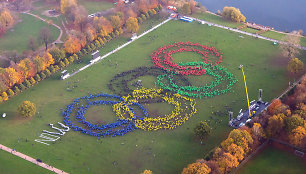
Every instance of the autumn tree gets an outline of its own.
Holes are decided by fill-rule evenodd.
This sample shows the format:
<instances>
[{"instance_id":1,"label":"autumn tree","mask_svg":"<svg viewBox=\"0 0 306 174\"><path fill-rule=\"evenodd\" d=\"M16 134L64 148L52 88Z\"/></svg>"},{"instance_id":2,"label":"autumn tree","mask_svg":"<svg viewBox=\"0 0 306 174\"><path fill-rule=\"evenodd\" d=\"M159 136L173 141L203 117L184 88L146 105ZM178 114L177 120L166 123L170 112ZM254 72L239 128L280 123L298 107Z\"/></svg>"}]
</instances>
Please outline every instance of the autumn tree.
<instances>
[{"instance_id":1,"label":"autumn tree","mask_svg":"<svg viewBox=\"0 0 306 174\"><path fill-rule=\"evenodd\" d=\"M235 144L231 144L228 148L228 152L232 155L238 159L238 161L241 161L244 157L244 151L242 147L238 146Z\"/></svg>"},{"instance_id":2,"label":"autumn tree","mask_svg":"<svg viewBox=\"0 0 306 174\"><path fill-rule=\"evenodd\" d=\"M48 52L52 55L52 56L55 62L56 63L57 63L63 59L65 58L65 51L62 49L60 49L56 47L55 47L53 48Z\"/></svg>"},{"instance_id":3,"label":"autumn tree","mask_svg":"<svg viewBox=\"0 0 306 174\"><path fill-rule=\"evenodd\" d=\"M299 126L303 126L304 124L304 119L299 116L300 115L295 114L290 117L286 117L285 120L285 127L288 132L290 132L295 129Z\"/></svg>"},{"instance_id":4,"label":"autumn tree","mask_svg":"<svg viewBox=\"0 0 306 174\"><path fill-rule=\"evenodd\" d=\"M102 37L104 37L111 33L113 31L113 27L110 21L103 17L94 17L93 22L93 24L98 34Z\"/></svg>"},{"instance_id":5,"label":"autumn tree","mask_svg":"<svg viewBox=\"0 0 306 174\"><path fill-rule=\"evenodd\" d=\"M6 92L2 92L1 96L2 96L3 101L4 101L8 100L8 96Z\"/></svg>"},{"instance_id":6,"label":"autumn tree","mask_svg":"<svg viewBox=\"0 0 306 174\"><path fill-rule=\"evenodd\" d=\"M70 35L69 37L68 35L68 39L65 41L64 46L67 53L72 54L77 52L81 50L81 47L80 40L76 38L75 37Z\"/></svg>"},{"instance_id":7,"label":"autumn tree","mask_svg":"<svg viewBox=\"0 0 306 174\"><path fill-rule=\"evenodd\" d=\"M222 17L228 20L230 20L236 22L245 22L245 18L246 19L244 15L242 15L239 9L234 7L226 7L228 6L224 7L222 14Z\"/></svg>"},{"instance_id":8,"label":"autumn tree","mask_svg":"<svg viewBox=\"0 0 306 174\"><path fill-rule=\"evenodd\" d=\"M51 33L49 28L48 27L44 27L42 28L41 28L38 39L40 42L45 44L45 50L49 49L48 48L48 43L52 41Z\"/></svg>"},{"instance_id":9,"label":"autumn tree","mask_svg":"<svg viewBox=\"0 0 306 174\"><path fill-rule=\"evenodd\" d=\"M277 109L282 105L282 103L280 99L274 99L271 104L268 108L268 112L271 114L274 114Z\"/></svg>"},{"instance_id":10,"label":"autumn tree","mask_svg":"<svg viewBox=\"0 0 306 174\"><path fill-rule=\"evenodd\" d=\"M119 29L122 25L122 21L120 17L118 16L111 16L110 19L110 21L114 29Z\"/></svg>"},{"instance_id":11,"label":"autumn tree","mask_svg":"<svg viewBox=\"0 0 306 174\"><path fill-rule=\"evenodd\" d=\"M19 105L18 109L18 113L25 117L30 117L34 116L36 112L36 108L35 104L29 101L25 101Z\"/></svg>"},{"instance_id":12,"label":"autumn tree","mask_svg":"<svg viewBox=\"0 0 306 174\"><path fill-rule=\"evenodd\" d=\"M144 170L141 174L152 174L154 173L150 170L146 170L148 169Z\"/></svg>"},{"instance_id":13,"label":"autumn tree","mask_svg":"<svg viewBox=\"0 0 306 174\"><path fill-rule=\"evenodd\" d=\"M209 174L211 170L205 163L196 162L196 163L189 164L186 169L185 167L182 172L182 174Z\"/></svg>"},{"instance_id":14,"label":"autumn tree","mask_svg":"<svg viewBox=\"0 0 306 174\"><path fill-rule=\"evenodd\" d=\"M287 67L288 71L295 74L303 70L304 68L304 63L297 58L292 58L294 59L290 59L290 60Z\"/></svg>"},{"instance_id":15,"label":"autumn tree","mask_svg":"<svg viewBox=\"0 0 306 174\"><path fill-rule=\"evenodd\" d=\"M279 134L284 127L285 125L284 121L285 117L285 115L283 114L276 114L278 115L274 115L268 119L268 124L266 129L267 133L267 134L269 137L273 137L275 135Z\"/></svg>"},{"instance_id":16,"label":"autumn tree","mask_svg":"<svg viewBox=\"0 0 306 174\"><path fill-rule=\"evenodd\" d=\"M66 10L71 7L77 6L77 4L76 0L61 0L60 5L60 10L62 14L65 14Z\"/></svg>"},{"instance_id":17,"label":"autumn tree","mask_svg":"<svg viewBox=\"0 0 306 174\"><path fill-rule=\"evenodd\" d=\"M289 134L290 143L294 144L292 145L300 146L302 145L302 141L306 139L306 131L305 127L299 126L293 130L291 134ZM305 148L304 146L303 148Z\"/></svg>"},{"instance_id":18,"label":"autumn tree","mask_svg":"<svg viewBox=\"0 0 306 174\"><path fill-rule=\"evenodd\" d=\"M138 31L139 30L139 26L138 23L137 18L131 17L130 16L126 22L126 27L128 31L134 33Z\"/></svg>"},{"instance_id":19,"label":"autumn tree","mask_svg":"<svg viewBox=\"0 0 306 174\"><path fill-rule=\"evenodd\" d=\"M25 80L26 79L30 77L34 76L35 72L35 68L34 64L31 59L27 58L26 58L22 60L18 63L19 70L20 68L22 73L22 74Z\"/></svg>"},{"instance_id":20,"label":"autumn tree","mask_svg":"<svg viewBox=\"0 0 306 174\"><path fill-rule=\"evenodd\" d=\"M87 42L91 42L97 38L97 34L96 30L92 25L88 25L86 29L85 34Z\"/></svg>"},{"instance_id":21,"label":"autumn tree","mask_svg":"<svg viewBox=\"0 0 306 174\"><path fill-rule=\"evenodd\" d=\"M235 129L231 131L228 137L228 138L232 138L234 142L234 144L235 144L243 148L243 149L246 153L249 152L249 145L252 144L253 144L253 140L250 134L250 133L245 130L244 130Z\"/></svg>"},{"instance_id":22,"label":"autumn tree","mask_svg":"<svg viewBox=\"0 0 306 174\"><path fill-rule=\"evenodd\" d=\"M299 32L295 31L294 31L289 34L288 34L282 38L283 43L280 44L280 49L282 53L282 55L291 59L299 55L300 54L299 50L300 42L300 38L301 36Z\"/></svg>"},{"instance_id":23,"label":"autumn tree","mask_svg":"<svg viewBox=\"0 0 306 174\"><path fill-rule=\"evenodd\" d=\"M226 173L230 171L232 170L230 169L237 167L239 164L238 159L234 156L229 153L224 153L221 157L217 162L219 166L219 169L221 173Z\"/></svg>"},{"instance_id":24,"label":"autumn tree","mask_svg":"<svg viewBox=\"0 0 306 174\"><path fill-rule=\"evenodd\" d=\"M21 74L17 72L14 68L8 67L9 68L5 68L5 72L4 74L6 82L8 86L8 87L12 87L13 86L17 83L21 82L22 76Z\"/></svg>"},{"instance_id":25,"label":"autumn tree","mask_svg":"<svg viewBox=\"0 0 306 174\"><path fill-rule=\"evenodd\" d=\"M5 28L6 29L10 27L14 24L14 19L12 15L11 14L10 10L9 10L5 8L1 10L0 15L0 20L1 26Z\"/></svg>"},{"instance_id":26,"label":"autumn tree","mask_svg":"<svg viewBox=\"0 0 306 174\"><path fill-rule=\"evenodd\" d=\"M198 123L194 129L194 131L195 135L202 139L206 138L211 132L211 128L210 127L207 123L206 121L200 121L202 122Z\"/></svg>"},{"instance_id":27,"label":"autumn tree","mask_svg":"<svg viewBox=\"0 0 306 174\"><path fill-rule=\"evenodd\" d=\"M263 129L260 123L254 123L252 129L251 130L253 135L260 139L260 138L265 137L265 134Z\"/></svg>"},{"instance_id":28,"label":"autumn tree","mask_svg":"<svg viewBox=\"0 0 306 174\"><path fill-rule=\"evenodd\" d=\"M226 140L222 141L221 145L222 149L225 149L223 150L228 151L228 147L235 142L234 141L232 138L227 138Z\"/></svg>"}]
</instances>

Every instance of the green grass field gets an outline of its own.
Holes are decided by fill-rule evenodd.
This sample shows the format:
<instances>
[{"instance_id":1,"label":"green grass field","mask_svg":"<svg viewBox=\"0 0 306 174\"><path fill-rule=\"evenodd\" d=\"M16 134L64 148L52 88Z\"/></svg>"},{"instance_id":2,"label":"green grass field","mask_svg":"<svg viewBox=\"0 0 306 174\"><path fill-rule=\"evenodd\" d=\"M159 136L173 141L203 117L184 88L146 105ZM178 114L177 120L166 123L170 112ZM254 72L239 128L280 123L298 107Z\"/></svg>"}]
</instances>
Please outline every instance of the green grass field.
<instances>
[{"instance_id":1,"label":"green grass field","mask_svg":"<svg viewBox=\"0 0 306 174\"><path fill-rule=\"evenodd\" d=\"M59 80L60 74L58 73L28 90L0 105L0 111L9 114L5 119L0 119L0 137L1 143L36 158L40 158L46 163L70 173L139 173L145 169L149 169L156 173L180 173L183 167L199 158L201 158L223 140L231 129L227 125L228 118L225 112L225 106L230 106L236 114L242 108L246 108L245 91L241 72L238 68L239 64L244 64L250 99L256 99L259 87L264 89L264 100L269 101L281 93L287 87L289 79L286 75L286 68L274 63L279 49L270 42L248 37L240 38L239 34L214 27L210 27L193 23L183 23L179 21L171 21L166 24L95 65L64 81ZM106 85L115 74L142 66L153 66L149 56L152 52L161 46L170 44L176 41L188 41L214 46L224 53L223 65L240 80L235 84L231 93L208 99L197 99L197 105L198 113L189 119L186 123L174 130L166 130L151 132L137 130L120 137L98 139L71 131L56 142L48 146L34 142L43 130L50 130L46 124L62 121L61 109L78 97L83 96L89 93L110 92ZM213 133L202 145L196 141L193 135L193 129L198 122L209 119L212 121ZM21 118L16 112L17 107L23 100L29 100L36 103L39 114L30 119ZM108 105L102 110L103 116L102 120L114 120L115 116ZM119 38L107 44L101 51L117 47L125 38ZM168 104L147 107L152 110L159 108L161 113L168 113ZM191 82L205 83L205 75L199 78L190 77ZM148 81L144 87L155 87L154 81ZM70 91L65 90L72 84L79 86ZM223 111L220 116L212 115L217 111ZM173 59L182 59L178 53ZM100 109L96 108L91 113L98 113ZM305 55L301 59L305 62ZM26 137L30 142L25 142ZM145 79L153 77L141 77Z\"/></svg>"},{"instance_id":2,"label":"green grass field","mask_svg":"<svg viewBox=\"0 0 306 174\"><path fill-rule=\"evenodd\" d=\"M287 152L276 149L272 147L269 147L254 157L244 166L236 173L241 174L256 174L260 173L279 174L285 173L288 174L300 174L305 173L306 169L306 163L301 158Z\"/></svg>"},{"instance_id":3,"label":"green grass field","mask_svg":"<svg viewBox=\"0 0 306 174\"><path fill-rule=\"evenodd\" d=\"M16 24L12 30L8 30L6 34L2 37L0 39L0 50L3 51L10 51L15 50L20 53L21 53L26 50L28 50L28 45L29 39L31 36L35 39L36 43L36 47L43 45L38 42L37 37L38 39L39 32L42 27L48 26L48 24L32 16L25 14L20 14L19 17L23 21L17 24ZM53 26L49 26L53 41L57 38L60 32L57 28Z\"/></svg>"},{"instance_id":4,"label":"green grass field","mask_svg":"<svg viewBox=\"0 0 306 174\"><path fill-rule=\"evenodd\" d=\"M107 1L99 1L99 2L87 0L79 0L78 3L78 4L84 6L87 10L89 15L90 14L97 12L106 10L113 7L113 4Z\"/></svg>"},{"instance_id":5,"label":"green grass field","mask_svg":"<svg viewBox=\"0 0 306 174\"><path fill-rule=\"evenodd\" d=\"M52 172L47 170L32 163L20 158L5 151L1 150L0 151L0 173L7 174L27 173L36 174L48 173L52 173Z\"/></svg>"},{"instance_id":6,"label":"green grass field","mask_svg":"<svg viewBox=\"0 0 306 174\"><path fill-rule=\"evenodd\" d=\"M282 39L285 35L286 34L279 33L272 31L268 31L260 35L267 37L278 40L282 40ZM306 47L306 39L305 37L301 37L300 42L301 46L302 46Z\"/></svg>"},{"instance_id":7,"label":"green grass field","mask_svg":"<svg viewBox=\"0 0 306 174\"><path fill-rule=\"evenodd\" d=\"M245 31L251 33L255 33L259 31L260 30L258 30L251 28L244 28L240 30Z\"/></svg>"}]
</instances>

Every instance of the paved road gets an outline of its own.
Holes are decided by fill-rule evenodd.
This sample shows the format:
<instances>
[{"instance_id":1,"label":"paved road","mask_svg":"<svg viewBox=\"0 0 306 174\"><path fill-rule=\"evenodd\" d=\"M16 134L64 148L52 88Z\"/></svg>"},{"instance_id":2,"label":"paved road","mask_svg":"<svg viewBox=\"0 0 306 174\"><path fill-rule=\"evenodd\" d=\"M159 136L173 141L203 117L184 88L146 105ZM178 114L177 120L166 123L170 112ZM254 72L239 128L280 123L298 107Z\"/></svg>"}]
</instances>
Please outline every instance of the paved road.
<instances>
[{"instance_id":1,"label":"paved road","mask_svg":"<svg viewBox=\"0 0 306 174\"><path fill-rule=\"evenodd\" d=\"M62 170L61 170L49 165L42 162L37 162L37 160L24 154L23 154L1 144L0 145L0 149L8 152L19 157L24 159L37 165L44 168L49 170L58 174L69 174L67 173Z\"/></svg>"},{"instance_id":2,"label":"paved road","mask_svg":"<svg viewBox=\"0 0 306 174\"><path fill-rule=\"evenodd\" d=\"M58 37L52 44L59 43L63 43L63 41L61 41L61 39L63 32L61 28L62 27L60 27L57 25L53 23L50 24L52 25L60 30L60 35ZM22 13L30 15L35 17L47 23L48 23L46 20L37 15L33 14L29 12L22 12Z\"/></svg>"},{"instance_id":3,"label":"paved road","mask_svg":"<svg viewBox=\"0 0 306 174\"><path fill-rule=\"evenodd\" d=\"M217 24L203 20L191 17L189 18L193 18L196 21L205 23L210 25L213 26L221 28L232 31L246 35L247 35L257 38L267 40L273 42L275 42L281 44L287 44L289 43L273 39L266 37L256 34L250 33L243 31L241 31L241 30L228 27ZM306 47L298 46L301 49L306 50Z\"/></svg>"}]
</instances>

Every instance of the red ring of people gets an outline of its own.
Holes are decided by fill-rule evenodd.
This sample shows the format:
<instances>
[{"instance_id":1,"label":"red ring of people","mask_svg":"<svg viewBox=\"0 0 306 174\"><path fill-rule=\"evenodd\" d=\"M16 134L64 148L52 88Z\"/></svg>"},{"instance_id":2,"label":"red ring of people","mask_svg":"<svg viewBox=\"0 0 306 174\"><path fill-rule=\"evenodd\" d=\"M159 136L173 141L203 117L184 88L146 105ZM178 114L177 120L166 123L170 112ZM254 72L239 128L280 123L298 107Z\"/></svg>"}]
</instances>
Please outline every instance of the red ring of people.
<instances>
[{"instance_id":1,"label":"red ring of people","mask_svg":"<svg viewBox=\"0 0 306 174\"><path fill-rule=\"evenodd\" d=\"M176 42L172 44L169 44L171 45L161 47L156 51L151 54L151 58L154 64L155 65L160 68L166 70L174 72L183 75L201 75L206 73L205 69L201 68L201 66L178 66L177 63L173 62L173 54L181 52L193 52L201 55L203 60L204 60L204 63L211 63L214 65L213 66L221 63L222 61L222 53L215 48L216 47L202 45L198 43L184 42ZM213 60L216 56L217 60L213 64Z\"/></svg>"}]
</instances>

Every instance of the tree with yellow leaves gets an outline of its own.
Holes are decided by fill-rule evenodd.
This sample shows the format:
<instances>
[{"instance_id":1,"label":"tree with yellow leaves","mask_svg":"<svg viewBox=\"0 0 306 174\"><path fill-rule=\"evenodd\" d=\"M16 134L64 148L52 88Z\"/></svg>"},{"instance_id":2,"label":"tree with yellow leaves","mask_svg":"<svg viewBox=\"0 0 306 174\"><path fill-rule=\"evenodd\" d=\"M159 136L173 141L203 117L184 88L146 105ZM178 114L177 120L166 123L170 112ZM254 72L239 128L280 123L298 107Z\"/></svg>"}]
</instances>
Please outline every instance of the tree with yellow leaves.
<instances>
[{"instance_id":1,"label":"tree with yellow leaves","mask_svg":"<svg viewBox=\"0 0 306 174\"><path fill-rule=\"evenodd\" d=\"M196 162L196 163L189 164L186 169L185 167L182 172L182 174L209 174L211 170L205 163Z\"/></svg>"},{"instance_id":2,"label":"tree with yellow leaves","mask_svg":"<svg viewBox=\"0 0 306 174\"><path fill-rule=\"evenodd\" d=\"M138 21L137 18L131 17L130 16L126 22L126 26L128 31L134 33L138 31L139 29Z\"/></svg>"},{"instance_id":3,"label":"tree with yellow leaves","mask_svg":"<svg viewBox=\"0 0 306 174\"><path fill-rule=\"evenodd\" d=\"M302 144L302 140L306 138L306 131L305 127L301 126L298 126L297 128L293 130L291 134L289 135L290 143L294 144L292 145L301 146Z\"/></svg>"},{"instance_id":4,"label":"tree with yellow leaves","mask_svg":"<svg viewBox=\"0 0 306 174\"><path fill-rule=\"evenodd\" d=\"M285 116L284 114L276 114L278 115L274 115L268 119L268 124L266 130L267 131L267 135L270 137L272 137L277 134L281 132L280 131L284 128L285 124L284 122Z\"/></svg>"},{"instance_id":5,"label":"tree with yellow leaves","mask_svg":"<svg viewBox=\"0 0 306 174\"><path fill-rule=\"evenodd\" d=\"M300 60L298 58L294 58L290 60L288 64L287 69L288 71L295 74L303 70L304 68L304 63Z\"/></svg>"},{"instance_id":6,"label":"tree with yellow leaves","mask_svg":"<svg viewBox=\"0 0 306 174\"><path fill-rule=\"evenodd\" d=\"M5 68L5 75L7 82L6 82L8 85L8 87L11 87L17 83L21 82L22 76L21 74L17 72L14 68L8 67L10 68Z\"/></svg>"},{"instance_id":7,"label":"tree with yellow leaves","mask_svg":"<svg viewBox=\"0 0 306 174\"><path fill-rule=\"evenodd\" d=\"M235 144L231 144L228 148L228 152L232 155L236 157L238 160L239 161L241 161L244 157L244 151L242 147L238 146Z\"/></svg>"},{"instance_id":8,"label":"tree with yellow leaves","mask_svg":"<svg viewBox=\"0 0 306 174\"><path fill-rule=\"evenodd\" d=\"M221 158L220 157L218 161L217 159L218 166L219 164L219 169L221 173L226 173L230 171L231 171L231 169L238 166L239 164L238 159L234 156L229 153L224 153Z\"/></svg>"},{"instance_id":9,"label":"tree with yellow leaves","mask_svg":"<svg viewBox=\"0 0 306 174\"><path fill-rule=\"evenodd\" d=\"M228 151L228 147L235 142L234 141L232 138L228 138L222 142L221 145L222 149L226 150L227 151Z\"/></svg>"},{"instance_id":10,"label":"tree with yellow leaves","mask_svg":"<svg viewBox=\"0 0 306 174\"><path fill-rule=\"evenodd\" d=\"M246 19L244 15L242 15L239 9L234 7L226 7L228 6L224 7L222 14L222 17L229 20L236 22L245 22L245 18Z\"/></svg>"},{"instance_id":11,"label":"tree with yellow leaves","mask_svg":"<svg viewBox=\"0 0 306 174\"><path fill-rule=\"evenodd\" d=\"M144 170L141 174L152 174L154 173L150 170L146 170L148 169Z\"/></svg>"},{"instance_id":12,"label":"tree with yellow leaves","mask_svg":"<svg viewBox=\"0 0 306 174\"><path fill-rule=\"evenodd\" d=\"M245 130L243 130L235 129L231 131L228 137L233 139L235 144L243 148L243 150L247 153L249 150L249 145L252 144L253 144L253 140L250 134L250 133Z\"/></svg>"},{"instance_id":13,"label":"tree with yellow leaves","mask_svg":"<svg viewBox=\"0 0 306 174\"><path fill-rule=\"evenodd\" d=\"M62 14L65 14L66 10L71 7L76 6L77 6L77 1L75 0L61 0L60 5L60 10Z\"/></svg>"},{"instance_id":14,"label":"tree with yellow leaves","mask_svg":"<svg viewBox=\"0 0 306 174\"><path fill-rule=\"evenodd\" d=\"M0 22L2 27L7 28L11 27L14 23L14 20L12 16L10 11L9 10L5 8L6 9L3 9L0 13Z\"/></svg>"}]
</instances>

